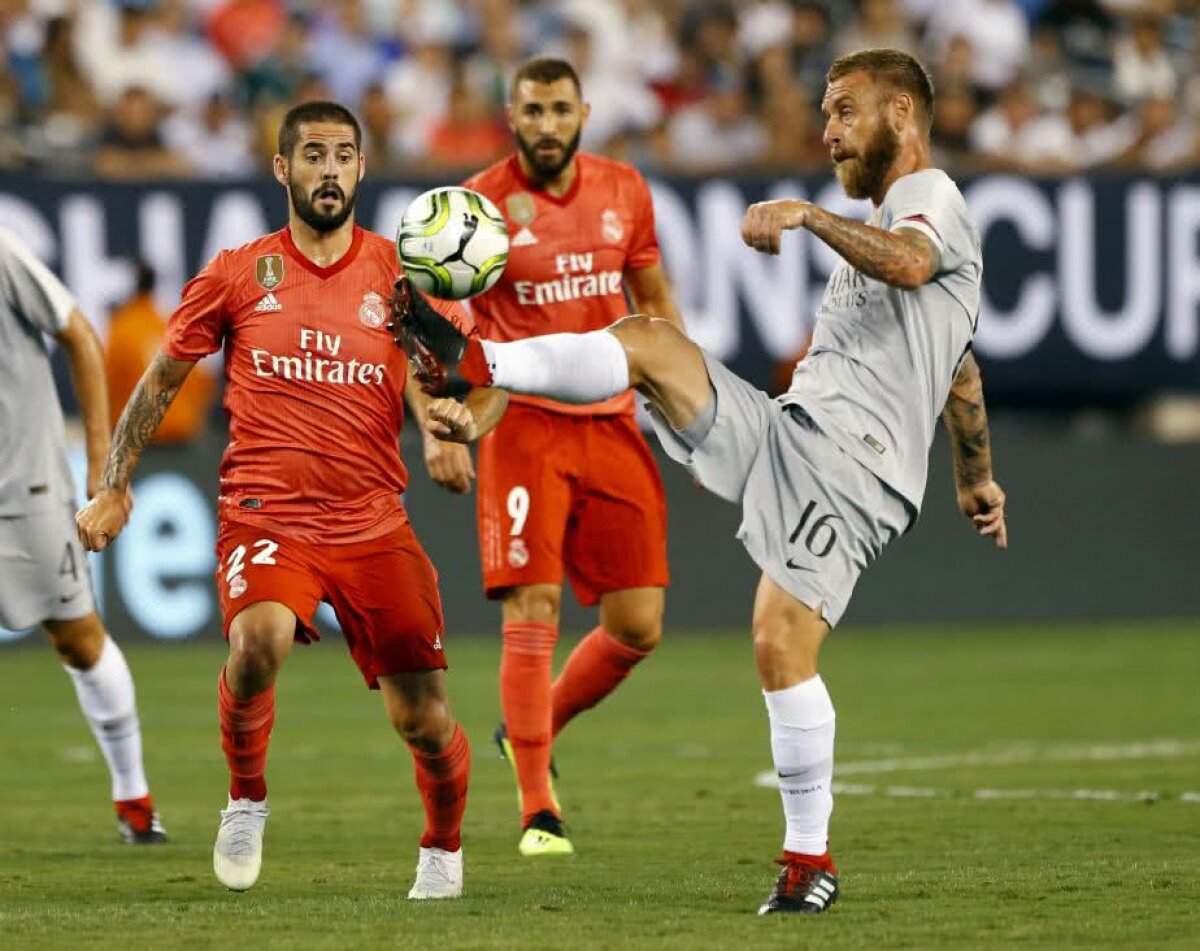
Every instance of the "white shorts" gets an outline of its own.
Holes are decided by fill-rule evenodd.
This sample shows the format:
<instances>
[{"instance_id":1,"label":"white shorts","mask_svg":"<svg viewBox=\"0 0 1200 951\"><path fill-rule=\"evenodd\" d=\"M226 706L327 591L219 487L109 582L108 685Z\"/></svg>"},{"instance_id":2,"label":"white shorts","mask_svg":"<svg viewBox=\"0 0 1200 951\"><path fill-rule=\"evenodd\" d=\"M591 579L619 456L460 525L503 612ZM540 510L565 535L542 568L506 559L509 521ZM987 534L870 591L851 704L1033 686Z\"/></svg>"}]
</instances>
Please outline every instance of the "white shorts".
<instances>
[{"instance_id":1,"label":"white shorts","mask_svg":"<svg viewBox=\"0 0 1200 951\"><path fill-rule=\"evenodd\" d=\"M716 405L712 425L706 433L678 434L655 413L650 414L668 456L686 465L698 481L717 496L742 505L743 519L737 535L756 564L775 582L834 626L841 619L861 571L914 522L913 507L835 444L798 405L783 405L705 354Z\"/></svg>"},{"instance_id":2,"label":"white shorts","mask_svg":"<svg viewBox=\"0 0 1200 951\"><path fill-rule=\"evenodd\" d=\"M91 579L86 555L76 533L72 506L30 515L0 517L0 626L15 630L28 628L47 620L75 620L86 616L94 610Z\"/></svg>"}]
</instances>

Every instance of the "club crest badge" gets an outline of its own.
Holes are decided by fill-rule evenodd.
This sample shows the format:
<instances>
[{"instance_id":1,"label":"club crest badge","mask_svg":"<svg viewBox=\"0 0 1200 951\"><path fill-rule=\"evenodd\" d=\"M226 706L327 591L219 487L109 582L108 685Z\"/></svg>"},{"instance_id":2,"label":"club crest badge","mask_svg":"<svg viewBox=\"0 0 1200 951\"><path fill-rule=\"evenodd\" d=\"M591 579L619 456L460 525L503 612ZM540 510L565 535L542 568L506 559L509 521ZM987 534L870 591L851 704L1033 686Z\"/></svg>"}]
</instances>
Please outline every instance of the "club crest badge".
<instances>
[{"instance_id":1,"label":"club crest badge","mask_svg":"<svg viewBox=\"0 0 1200 951\"><path fill-rule=\"evenodd\" d=\"M236 599L245 593L248 587L248 583L243 576L239 574L234 577L229 583L229 595L231 599Z\"/></svg>"},{"instance_id":2,"label":"club crest badge","mask_svg":"<svg viewBox=\"0 0 1200 951\"><path fill-rule=\"evenodd\" d=\"M519 225L527 226L534 220L537 214L533 196L526 192L519 192L508 196L505 201L505 206L508 216Z\"/></svg>"},{"instance_id":3,"label":"club crest badge","mask_svg":"<svg viewBox=\"0 0 1200 951\"><path fill-rule=\"evenodd\" d=\"M609 209L603 212L601 218L601 233L606 240L613 244L620 242L624 235L625 231L619 215L615 210Z\"/></svg>"},{"instance_id":4,"label":"club crest badge","mask_svg":"<svg viewBox=\"0 0 1200 951\"><path fill-rule=\"evenodd\" d=\"M517 569L525 567L529 563L530 557L528 549L523 540L519 538L511 539L507 556L508 561L510 566Z\"/></svg>"},{"instance_id":5,"label":"club crest badge","mask_svg":"<svg viewBox=\"0 0 1200 951\"><path fill-rule=\"evenodd\" d=\"M358 312L359 321L365 326L371 329L377 329L385 324L388 314L388 309L383 297L374 291L365 293Z\"/></svg>"},{"instance_id":6,"label":"club crest badge","mask_svg":"<svg viewBox=\"0 0 1200 951\"><path fill-rule=\"evenodd\" d=\"M271 291L280 285L284 276L284 269L283 256L279 253L260 255L256 261L256 281L265 291Z\"/></svg>"}]
</instances>

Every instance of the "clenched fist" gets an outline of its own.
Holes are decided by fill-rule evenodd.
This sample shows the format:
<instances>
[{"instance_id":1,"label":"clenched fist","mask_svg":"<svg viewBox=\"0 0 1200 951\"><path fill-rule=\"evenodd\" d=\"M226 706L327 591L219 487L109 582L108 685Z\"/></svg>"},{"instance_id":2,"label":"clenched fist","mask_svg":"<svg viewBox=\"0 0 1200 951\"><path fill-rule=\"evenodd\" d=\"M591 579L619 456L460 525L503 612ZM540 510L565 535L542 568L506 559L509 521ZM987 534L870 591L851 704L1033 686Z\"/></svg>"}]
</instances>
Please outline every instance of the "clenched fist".
<instances>
[{"instance_id":1,"label":"clenched fist","mask_svg":"<svg viewBox=\"0 0 1200 951\"><path fill-rule=\"evenodd\" d=\"M446 442L467 443L474 441L478 436L478 428L472 412L467 405L451 398L434 399L427 408L426 431L435 437Z\"/></svg>"},{"instance_id":2,"label":"clenched fist","mask_svg":"<svg viewBox=\"0 0 1200 951\"><path fill-rule=\"evenodd\" d=\"M760 252L778 255L782 231L804 227L810 203L792 199L782 199L751 204L743 219L742 234L744 243Z\"/></svg>"},{"instance_id":3,"label":"clenched fist","mask_svg":"<svg viewBox=\"0 0 1200 951\"><path fill-rule=\"evenodd\" d=\"M75 516L79 540L88 551L102 551L115 539L127 522L133 506L133 493L127 486L124 490L109 488L100 489L95 495Z\"/></svg>"}]
</instances>

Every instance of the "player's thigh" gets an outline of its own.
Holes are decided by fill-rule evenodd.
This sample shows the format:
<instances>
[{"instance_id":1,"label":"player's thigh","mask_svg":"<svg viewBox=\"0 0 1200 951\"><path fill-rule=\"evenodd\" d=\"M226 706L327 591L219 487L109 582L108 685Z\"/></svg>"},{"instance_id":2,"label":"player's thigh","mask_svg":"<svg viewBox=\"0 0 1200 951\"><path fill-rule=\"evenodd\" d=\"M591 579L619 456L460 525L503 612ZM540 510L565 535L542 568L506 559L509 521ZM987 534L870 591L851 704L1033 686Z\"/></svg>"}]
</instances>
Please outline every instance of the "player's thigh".
<instances>
[{"instance_id":1,"label":"player's thigh","mask_svg":"<svg viewBox=\"0 0 1200 951\"><path fill-rule=\"evenodd\" d=\"M590 605L606 594L627 589L662 588L669 583L666 547L666 503L660 473L644 438L631 417L613 416L594 419L586 424L585 458L568 525L565 549L566 572L582 604Z\"/></svg>"},{"instance_id":2,"label":"player's thigh","mask_svg":"<svg viewBox=\"0 0 1200 951\"><path fill-rule=\"evenodd\" d=\"M321 570L326 596L335 610L345 641L368 686L375 688L381 676L444 669L446 665L443 617L436 571L408 523L375 539L355 544L331 546Z\"/></svg>"},{"instance_id":3,"label":"player's thigh","mask_svg":"<svg viewBox=\"0 0 1200 951\"><path fill-rule=\"evenodd\" d=\"M513 402L498 428L481 441L478 462L477 509L480 550L485 592L493 598L514 587L539 584L560 584L563 572L563 543L571 505L573 468L576 464L575 431L581 424L579 419Z\"/></svg>"},{"instance_id":4,"label":"player's thigh","mask_svg":"<svg viewBox=\"0 0 1200 951\"><path fill-rule=\"evenodd\" d=\"M245 646L249 640L271 641L291 637L306 642L318 639L313 617L323 594L313 563L313 547L266 529L226 519L219 527L216 549L217 557L216 580L224 634L234 648ZM280 606L292 615L290 626L286 615L271 605Z\"/></svg>"},{"instance_id":5,"label":"player's thigh","mask_svg":"<svg viewBox=\"0 0 1200 951\"><path fill-rule=\"evenodd\" d=\"M707 404L710 394L709 375L704 355L700 348L666 320L635 314L622 319L608 329L623 345L629 364L631 385L646 396L673 428L684 429L691 425Z\"/></svg>"},{"instance_id":6,"label":"player's thigh","mask_svg":"<svg viewBox=\"0 0 1200 951\"><path fill-rule=\"evenodd\" d=\"M686 466L697 481L712 493L730 502L741 502L749 474L759 455L774 416L778 411L775 403L763 392L738 376L714 358L704 355L710 386L711 405L702 420L708 425L681 431L670 425L658 414L650 414L655 431L665 452L674 460Z\"/></svg>"},{"instance_id":7,"label":"player's thigh","mask_svg":"<svg viewBox=\"0 0 1200 951\"><path fill-rule=\"evenodd\" d=\"M774 583L835 627L845 610L860 574L910 524L913 514L909 505L840 449L797 407L781 407L747 480L743 503L743 521L737 533L750 555Z\"/></svg>"},{"instance_id":8,"label":"player's thigh","mask_svg":"<svg viewBox=\"0 0 1200 951\"><path fill-rule=\"evenodd\" d=\"M70 507L62 507L39 513L14 517L0 517L0 626L18 630L30 627L44 621L69 621L85 617L95 611L88 563L76 532Z\"/></svg>"}]
</instances>

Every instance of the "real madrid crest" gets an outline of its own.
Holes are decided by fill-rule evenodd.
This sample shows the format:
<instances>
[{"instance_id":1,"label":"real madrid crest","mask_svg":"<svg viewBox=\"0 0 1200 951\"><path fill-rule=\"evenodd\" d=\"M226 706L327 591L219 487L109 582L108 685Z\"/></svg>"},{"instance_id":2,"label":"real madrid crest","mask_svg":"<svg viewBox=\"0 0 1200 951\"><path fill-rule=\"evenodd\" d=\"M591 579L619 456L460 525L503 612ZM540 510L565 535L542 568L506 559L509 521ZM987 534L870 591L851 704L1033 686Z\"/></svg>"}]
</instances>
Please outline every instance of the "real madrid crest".
<instances>
[{"instance_id":1,"label":"real madrid crest","mask_svg":"<svg viewBox=\"0 0 1200 951\"><path fill-rule=\"evenodd\" d=\"M387 306L382 296L374 291L368 291L364 296L358 312L360 322L368 328L376 329L384 325L387 319Z\"/></svg>"},{"instance_id":2,"label":"real madrid crest","mask_svg":"<svg viewBox=\"0 0 1200 951\"><path fill-rule=\"evenodd\" d=\"M619 243L624 235L624 228L619 215L615 210L607 209L601 215L601 233L606 240L613 244Z\"/></svg>"},{"instance_id":3,"label":"real madrid crest","mask_svg":"<svg viewBox=\"0 0 1200 951\"><path fill-rule=\"evenodd\" d=\"M284 266L282 254L275 253L258 256L256 263L256 281L265 291L271 291L282 282L284 275Z\"/></svg>"},{"instance_id":4,"label":"real madrid crest","mask_svg":"<svg viewBox=\"0 0 1200 951\"><path fill-rule=\"evenodd\" d=\"M537 212L533 196L527 192L518 192L510 195L506 198L505 205L508 216L515 222L522 226L527 226L535 219Z\"/></svg>"}]
</instances>

